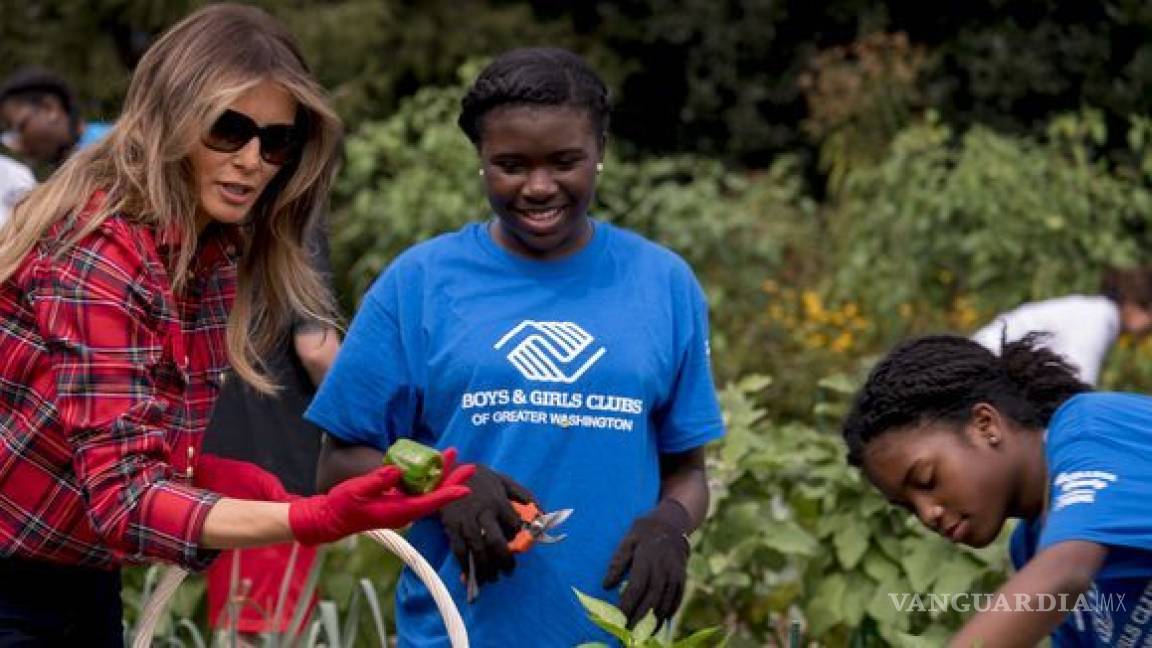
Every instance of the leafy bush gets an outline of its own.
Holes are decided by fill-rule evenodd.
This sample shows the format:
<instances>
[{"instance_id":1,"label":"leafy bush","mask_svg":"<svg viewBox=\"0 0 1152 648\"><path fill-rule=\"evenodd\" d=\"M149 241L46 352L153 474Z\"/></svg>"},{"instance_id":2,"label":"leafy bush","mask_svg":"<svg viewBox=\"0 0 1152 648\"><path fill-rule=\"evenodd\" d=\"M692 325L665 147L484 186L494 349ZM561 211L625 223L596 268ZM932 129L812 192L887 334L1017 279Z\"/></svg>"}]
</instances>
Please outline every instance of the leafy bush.
<instances>
[{"instance_id":1,"label":"leafy bush","mask_svg":"<svg viewBox=\"0 0 1152 648\"><path fill-rule=\"evenodd\" d=\"M947 310L961 294L974 298L978 310L996 312L1025 300L1096 289L1100 271L1108 266L1140 263L1149 244L1147 227L1152 207L1152 195L1140 180L1115 175L1102 163L1092 161L1092 146L1105 138L1100 117L1089 114L1055 121L1048 142L1011 138L977 126L957 137L950 128L932 118L903 132L893 144L891 153L879 166L854 168L845 180L845 188L828 219L834 235L832 284L836 294L856 296L868 311L892 313L919 305L935 311Z\"/></svg>"}]
</instances>

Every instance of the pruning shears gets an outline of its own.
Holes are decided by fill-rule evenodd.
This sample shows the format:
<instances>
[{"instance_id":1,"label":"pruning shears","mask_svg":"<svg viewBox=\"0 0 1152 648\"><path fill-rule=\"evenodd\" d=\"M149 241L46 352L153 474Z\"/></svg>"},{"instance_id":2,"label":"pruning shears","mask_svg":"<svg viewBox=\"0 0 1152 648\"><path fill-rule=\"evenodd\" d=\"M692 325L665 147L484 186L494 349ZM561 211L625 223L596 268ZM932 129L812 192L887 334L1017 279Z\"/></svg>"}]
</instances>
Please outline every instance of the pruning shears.
<instances>
[{"instance_id":1,"label":"pruning shears","mask_svg":"<svg viewBox=\"0 0 1152 648\"><path fill-rule=\"evenodd\" d=\"M507 546L512 553L525 553L537 543L550 544L564 540L568 534L553 535L550 531L567 520L574 510L570 508L544 513L535 502L522 503L510 500L511 505L521 520L520 527ZM479 589L475 575L475 564L473 555L470 551L467 578L467 602L472 603L478 595Z\"/></svg>"},{"instance_id":2,"label":"pruning shears","mask_svg":"<svg viewBox=\"0 0 1152 648\"><path fill-rule=\"evenodd\" d=\"M566 538L567 534L551 535L549 531L563 523L573 513L573 509L563 509L544 514L534 502L522 503L512 501L510 503L521 519L521 528L508 544L509 550L514 553L523 553L527 551L537 542L544 544L550 544L562 541Z\"/></svg>"}]
</instances>

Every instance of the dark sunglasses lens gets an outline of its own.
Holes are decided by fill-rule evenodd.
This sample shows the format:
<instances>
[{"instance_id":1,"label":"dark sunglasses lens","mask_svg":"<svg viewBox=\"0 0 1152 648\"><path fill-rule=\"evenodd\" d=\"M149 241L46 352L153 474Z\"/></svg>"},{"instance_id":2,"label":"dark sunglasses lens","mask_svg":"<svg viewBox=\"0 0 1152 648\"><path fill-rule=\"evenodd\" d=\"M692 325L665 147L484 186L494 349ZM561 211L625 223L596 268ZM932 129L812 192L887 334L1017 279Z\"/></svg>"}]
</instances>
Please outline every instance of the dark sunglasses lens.
<instances>
[{"instance_id":1,"label":"dark sunglasses lens","mask_svg":"<svg viewBox=\"0 0 1152 648\"><path fill-rule=\"evenodd\" d=\"M261 155L266 162L277 165L281 165L287 162L296 154L298 146L298 138L296 130L293 126L281 125L274 125L262 128L261 139Z\"/></svg>"},{"instance_id":2,"label":"dark sunglasses lens","mask_svg":"<svg viewBox=\"0 0 1152 648\"><path fill-rule=\"evenodd\" d=\"M223 152L233 152L241 148L256 135L257 128L254 122L245 116L230 110L226 110L211 127L204 141L208 147Z\"/></svg>"}]
</instances>

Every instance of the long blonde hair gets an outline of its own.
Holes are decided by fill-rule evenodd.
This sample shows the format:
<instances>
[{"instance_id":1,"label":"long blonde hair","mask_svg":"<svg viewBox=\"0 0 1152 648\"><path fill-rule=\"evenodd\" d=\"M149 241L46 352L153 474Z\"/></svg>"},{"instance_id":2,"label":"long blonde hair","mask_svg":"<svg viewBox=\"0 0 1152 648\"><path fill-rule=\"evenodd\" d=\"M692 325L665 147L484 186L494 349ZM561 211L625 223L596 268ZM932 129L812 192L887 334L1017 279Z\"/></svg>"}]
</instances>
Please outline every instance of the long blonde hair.
<instances>
[{"instance_id":1,"label":"long blonde hair","mask_svg":"<svg viewBox=\"0 0 1152 648\"><path fill-rule=\"evenodd\" d=\"M301 240L327 194L335 169L342 126L318 83L313 79L293 39L281 24L258 8L221 3L200 9L171 28L146 52L133 75L120 118L104 139L75 154L16 207L0 236L0 281L6 281L54 224L76 213L96 190L106 190L108 198L63 246L74 245L116 212L163 231L173 227L182 232L180 250L169 269L174 291L180 291L197 242L196 192L187 155L218 116L245 91L268 79L284 87L297 100L307 139L297 159L284 165L255 204L245 227L247 245L238 267L238 286L227 328L227 348L232 366L240 377L266 394L276 388L261 369L260 357L278 345L296 314L335 323L333 299L310 264Z\"/></svg>"}]
</instances>

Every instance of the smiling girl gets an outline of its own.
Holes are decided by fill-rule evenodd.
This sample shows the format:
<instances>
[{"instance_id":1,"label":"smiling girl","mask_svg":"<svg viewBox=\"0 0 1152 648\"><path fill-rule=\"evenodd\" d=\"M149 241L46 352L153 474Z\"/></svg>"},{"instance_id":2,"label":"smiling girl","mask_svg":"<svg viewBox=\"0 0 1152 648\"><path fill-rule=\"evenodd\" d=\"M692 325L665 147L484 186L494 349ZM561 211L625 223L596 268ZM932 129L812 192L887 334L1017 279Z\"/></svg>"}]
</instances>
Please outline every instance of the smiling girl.
<instances>
[{"instance_id":1,"label":"smiling girl","mask_svg":"<svg viewBox=\"0 0 1152 648\"><path fill-rule=\"evenodd\" d=\"M928 527L951 541L981 548L996 539L1007 519L1021 519L1012 538L1012 558L1018 571L999 589L997 599L1014 603L980 612L967 623L951 644L960 647L1033 646L1051 632L1055 646L1143 646L1152 640L1152 408L1152 397L1132 394L1090 392L1066 360L1042 346L1043 337L1035 334L1005 345L999 357L969 339L950 336L925 337L897 347L873 369L842 429L851 461L893 504L909 509Z\"/></svg>"},{"instance_id":2,"label":"smiling girl","mask_svg":"<svg viewBox=\"0 0 1152 648\"><path fill-rule=\"evenodd\" d=\"M378 469L325 495L286 503L282 486L266 472L199 454L204 428L227 366L263 392L275 387L261 371L260 358L296 313L331 320L332 309L301 245L302 235L330 183L340 125L287 32L257 8L215 4L192 15L163 35L142 59L132 79L121 117L106 139L78 153L20 204L0 243L0 575L0 645L122 645L119 565L162 560L195 569L207 565L220 549L298 540L316 544L369 528L402 526L467 493L468 468L457 469L429 495L411 498L394 487L401 475L396 468ZM235 500L198 487L241 469L269 501Z\"/></svg>"},{"instance_id":3,"label":"smiling girl","mask_svg":"<svg viewBox=\"0 0 1152 648\"><path fill-rule=\"evenodd\" d=\"M340 354L313 403L308 416L331 434L322 456L321 479L332 485L380 464L380 451L402 436L438 446L455 445L468 460L484 463L469 484L474 494L442 510L439 518L415 525L409 537L454 590L473 646L570 646L608 636L589 622L572 589L614 600L625 574L630 582L619 601L633 624L649 611L662 621L675 613L684 590L690 533L704 518L708 499L702 445L724 433L709 366L707 305L690 268L671 251L589 215L608 137L608 91L598 75L574 53L552 48L528 48L502 53L481 73L463 99L458 123L475 146L491 217L417 246L398 257L366 295ZM397 588L397 623L401 646L446 646L448 640L427 588L407 572ZM513 556L507 547L520 521L509 500L531 500L547 511L574 508L571 518L552 534L568 538ZM472 602L460 578L469 571L481 588Z\"/></svg>"}]
</instances>

